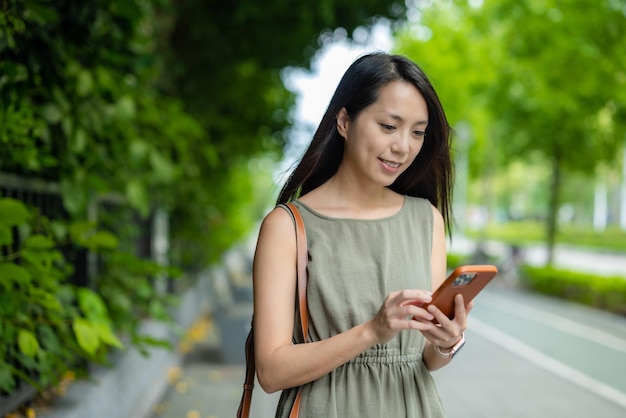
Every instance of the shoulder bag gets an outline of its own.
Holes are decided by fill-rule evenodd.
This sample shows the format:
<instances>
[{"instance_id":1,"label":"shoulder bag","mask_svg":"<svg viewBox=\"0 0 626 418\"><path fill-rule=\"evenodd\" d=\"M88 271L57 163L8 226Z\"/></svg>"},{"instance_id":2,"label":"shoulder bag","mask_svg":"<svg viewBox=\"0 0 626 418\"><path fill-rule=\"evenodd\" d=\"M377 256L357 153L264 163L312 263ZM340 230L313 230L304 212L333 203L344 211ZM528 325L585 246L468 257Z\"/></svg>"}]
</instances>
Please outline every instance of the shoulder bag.
<instances>
[{"instance_id":1,"label":"shoulder bag","mask_svg":"<svg viewBox=\"0 0 626 418\"><path fill-rule=\"evenodd\" d=\"M307 284L307 264L308 260L306 234L303 221L297 207L292 203L278 205L289 212L294 222L296 233L297 257L297 298L302 335L305 342L308 342L308 313L306 292ZM255 367L253 330L254 323L247 337L245 346L246 362L246 372L242 398L237 413L237 418L248 418L251 409L252 393L255 377ZM299 387L297 394L290 413L289 418L298 418L302 389L303 387Z\"/></svg>"}]
</instances>

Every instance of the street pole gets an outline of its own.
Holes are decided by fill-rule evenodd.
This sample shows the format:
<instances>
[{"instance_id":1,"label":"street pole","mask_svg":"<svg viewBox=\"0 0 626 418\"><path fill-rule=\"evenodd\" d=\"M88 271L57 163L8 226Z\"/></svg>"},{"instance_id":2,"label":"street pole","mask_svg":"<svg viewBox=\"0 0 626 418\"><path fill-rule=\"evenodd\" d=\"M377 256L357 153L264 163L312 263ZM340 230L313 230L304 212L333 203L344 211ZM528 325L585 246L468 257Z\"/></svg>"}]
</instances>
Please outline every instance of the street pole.
<instances>
[{"instance_id":1,"label":"street pole","mask_svg":"<svg viewBox=\"0 0 626 418\"><path fill-rule=\"evenodd\" d=\"M604 180L601 177L596 179L594 198L594 204L593 227L596 232L602 232L606 229L607 223L608 209L607 186Z\"/></svg>"}]
</instances>

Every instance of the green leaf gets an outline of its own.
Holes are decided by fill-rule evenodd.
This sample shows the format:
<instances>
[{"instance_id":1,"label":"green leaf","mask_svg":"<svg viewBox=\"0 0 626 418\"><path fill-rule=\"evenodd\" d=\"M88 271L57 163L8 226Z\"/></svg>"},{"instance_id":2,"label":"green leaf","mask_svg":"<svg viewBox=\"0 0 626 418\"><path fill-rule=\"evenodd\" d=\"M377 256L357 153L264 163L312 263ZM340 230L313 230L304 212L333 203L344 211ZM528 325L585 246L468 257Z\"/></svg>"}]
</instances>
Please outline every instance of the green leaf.
<instances>
[{"instance_id":1,"label":"green leaf","mask_svg":"<svg viewBox=\"0 0 626 418\"><path fill-rule=\"evenodd\" d=\"M85 70L81 70L78 74L76 87L77 93L80 97L84 97L88 95L92 91L93 87L93 79L92 75L89 71Z\"/></svg>"},{"instance_id":2,"label":"green leaf","mask_svg":"<svg viewBox=\"0 0 626 418\"><path fill-rule=\"evenodd\" d=\"M84 351L91 355L94 355L100 346L100 341L97 331L91 322L81 318L76 318L73 323L73 330L79 345Z\"/></svg>"},{"instance_id":3,"label":"green leaf","mask_svg":"<svg viewBox=\"0 0 626 418\"><path fill-rule=\"evenodd\" d=\"M143 161L148 154L150 147L148 143L144 141L138 140L134 140L130 143L129 150L129 155L132 161L138 162Z\"/></svg>"},{"instance_id":4,"label":"green leaf","mask_svg":"<svg viewBox=\"0 0 626 418\"><path fill-rule=\"evenodd\" d=\"M97 331L99 337L101 341L111 346L119 348L124 348L123 344L113 333L110 326L105 323L101 322L97 322L93 324Z\"/></svg>"},{"instance_id":5,"label":"green leaf","mask_svg":"<svg viewBox=\"0 0 626 418\"><path fill-rule=\"evenodd\" d=\"M55 104L50 103L43 106L41 110L42 115L45 120L51 124L56 124L60 122L63 116L61 109Z\"/></svg>"},{"instance_id":6,"label":"green leaf","mask_svg":"<svg viewBox=\"0 0 626 418\"><path fill-rule=\"evenodd\" d=\"M15 380L11 371L11 366L0 359L0 390L10 393L15 386Z\"/></svg>"},{"instance_id":7,"label":"green leaf","mask_svg":"<svg viewBox=\"0 0 626 418\"><path fill-rule=\"evenodd\" d=\"M128 200L129 204L140 211L142 215L146 216L148 212L149 204L149 199L145 188L143 183L135 179L131 179L126 185L126 196Z\"/></svg>"},{"instance_id":8,"label":"green leaf","mask_svg":"<svg viewBox=\"0 0 626 418\"><path fill-rule=\"evenodd\" d=\"M3 285L13 282L17 284L23 285L27 284L31 279L31 275L29 271L23 267L19 265L10 262L8 263L0 263L0 276L2 279L0 282ZM5 289L9 290L10 286Z\"/></svg>"},{"instance_id":9,"label":"green leaf","mask_svg":"<svg viewBox=\"0 0 626 418\"><path fill-rule=\"evenodd\" d=\"M61 241L65 239L67 235L68 231L68 228L66 224L62 222L58 221L52 220L50 224L50 228L53 235L57 240Z\"/></svg>"},{"instance_id":10,"label":"green leaf","mask_svg":"<svg viewBox=\"0 0 626 418\"><path fill-rule=\"evenodd\" d=\"M39 349L39 344L35 336L31 331L23 329L18 330L18 346L21 352L25 355L32 358L36 355Z\"/></svg>"},{"instance_id":11,"label":"green leaf","mask_svg":"<svg viewBox=\"0 0 626 418\"><path fill-rule=\"evenodd\" d=\"M43 349L56 352L60 349L60 339L63 335L57 332L50 326L45 324L37 326L37 330L40 342Z\"/></svg>"},{"instance_id":12,"label":"green leaf","mask_svg":"<svg viewBox=\"0 0 626 418\"><path fill-rule=\"evenodd\" d=\"M141 335L137 338L140 343L144 344L148 344L152 346L156 346L164 348L171 349L172 347L172 343L164 339L160 339L149 335Z\"/></svg>"},{"instance_id":13,"label":"green leaf","mask_svg":"<svg viewBox=\"0 0 626 418\"><path fill-rule=\"evenodd\" d=\"M76 221L71 223L69 227L69 231L71 238L79 243L84 245L83 243L88 235L94 232L95 228L95 224L93 222L85 221Z\"/></svg>"},{"instance_id":14,"label":"green leaf","mask_svg":"<svg viewBox=\"0 0 626 418\"><path fill-rule=\"evenodd\" d=\"M93 244L97 248L102 248L112 250L117 249L119 241L116 235L110 232L106 231L98 231L90 237L89 242Z\"/></svg>"},{"instance_id":15,"label":"green leaf","mask_svg":"<svg viewBox=\"0 0 626 418\"><path fill-rule=\"evenodd\" d=\"M37 301L37 304L43 307L49 311L62 311L63 307L60 302L55 295L50 290L37 288L35 287L30 287L28 292L32 295L33 299ZM53 286L53 289L56 289L56 286ZM42 277L39 281L43 281Z\"/></svg>"},{"instance_id":16,"label":"green leaf","mask_svg":"<svg viewBox=\"0 0 626 418\"><path fill-rule=\"evenodd\" d=\"M167 310L166 310L164 305L160 301L150 300L148 310L151 317L161 320L167 320L169 315Z\"/></svg>"},{"instance_id":17,"label":"green leaf","mask_svg":"<svg viewBox=\"0 0 626 418\"><path fill-rule=\"evenodd\" d=\"M12 234L11 227L4 225L0 224L0 246L8 245L12 244L13 240L13 236Z\"/></svg>"},{"instance_id":18,"label":"green leaf","mask_svg":"<svg viewBox=\"0 0 626 418\"><path fill-rule=\"evenodd\" d=\"M71 152L79 154L85 151L87 144L88 140L87 133L83 128L78 127L74 132L71 137L70 146Z\"/></svg>"},{"instance_id":19,"label":"green leaf","mask_svg":"<svg viewBox=\"0 0 626 418\"><path fill-rule=\"evenodd\" d=\"M74 131L74 122L75 124L74 118L70 116L67 116L62 119L61 124L62 129L65 136L69 138L70 137L71 137Z\"/></svg>"},{"instance_id":20,"label":"green leaf","mask_svg":"<svg viewBox=\"0 0 626 418\"><path fill-rule=\"evenodd\" d=\"M87 195L82 185L75 181L69 181L65 179L61 181L61 188L64 205L70 213L76 213L85 208L87 204Z\"/></svg>"},{"instance_id":21,"label":"green leaf","mask_svg":"<svg viewBox=\"0 0 626 418\"><path fill-rule=\"evenodd\" d=\"M152 150L150 154L150 162L153 169L155 173L154 174L155 179L163 182L168 183L173 181L175 176L175 171L174 166L170 160L162 155L158 150Z\"/></svg>"},{"instance_id":22,"label":"green leaf","mask_svg":"<svg viewBox=\"0 0 626 418\"><path fill-rule=\"evenodd\" d=\"M0 224L7 226L13 226L18 225L24 223L28 220L29 215L28 211L23 203L15 199L9 198L2 198L0 201Z\"/></svg>"},{"instance_id":23,"label":"green leaf","mask_svg":"<svg viewBox=\"0 0 626 418\"><path fill-rule=\"evenodd\" d=\"M55 247L55 245L52 239L42 235L34 235L27 238L24 242L24 247L34 250L47 250Z\"/></svg>"},{"instance_id":24,"label":"green leaf","mask_svg":"<svg viewBox=\"0 0 626 418\"><path fill-rule=\"evenodd\" d=\"M99 295L91 290L85 287L77 289L77 297L80 309L89 320L103 320L108 321L109 317L105 303Z\"/></svg>"},{"instance_id":25,"label":"green leaf","mask_svg":"<svg viewBox=\"0 0 626 418\"><path fill-rule=\"evenodd\" d=\"M128 96L123 96L118 99L115 109L117 118L124 121L130 120L134 118L136 114L136 106L134 101L132 97Z\"/></svg>"},{"instance_id":26,"label":"green leaf","mask_svg":"<svg viewBox=\"0 0 626 418\"><path fill-rule=\"evenodd\" d=\"M9 61L5 61L0 68L6 77L6 79L2 82L10 81L11 83L15 83L23 81L28 79L28 70L26 66ZM2 84L0 81L0 87Z\"/></svg>"}]
</instances>

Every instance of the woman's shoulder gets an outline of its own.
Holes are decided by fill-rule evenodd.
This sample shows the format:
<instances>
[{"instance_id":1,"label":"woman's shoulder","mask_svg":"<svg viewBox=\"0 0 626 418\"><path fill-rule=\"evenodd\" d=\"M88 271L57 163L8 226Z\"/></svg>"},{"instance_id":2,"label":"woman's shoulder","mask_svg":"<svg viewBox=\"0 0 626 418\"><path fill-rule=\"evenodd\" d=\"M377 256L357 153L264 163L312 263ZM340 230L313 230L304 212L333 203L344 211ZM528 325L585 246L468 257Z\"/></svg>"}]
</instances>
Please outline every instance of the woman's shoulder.
<instances>
[{"instance_id":1,"label":"woman's shoulder","mask_svg":"<svg viewBox=\"0 0 626 418\"><path fill-rule=\"evenodd\" d=\"M421 210L427 210L433 207L436 211L436 207L433 205L431 203L428 199L420 197L406 195L405 197L407 206L411 206L417 208Z\"/></svg>"},{"instance_id":2,"label":"woman's shoulder","mask_svg":"<svg viewBox=\"0 0 626 418\"><path fill-rule=\"evenodd\" d=\"M421 214L432 214L432 217L435 223L443 222L443 217L441 213L437 207L431 203L428 199L420 197L410 196L406 196L406 205L412 210L417 212Z\"/></svg>"},{"instance_id":3,"label":"woman's shoulder","mask_svg":"<svg viewBox=\"0 0 626 418\"><path fill-rule=\"evenodd\" d=\"M266 214L262 221L261 226L261 231L264 232L276 232L280 233L285 231L293 229L293 221L290 214L280 205L276 205L273 209Z\"/></svg>"}]
</instances>

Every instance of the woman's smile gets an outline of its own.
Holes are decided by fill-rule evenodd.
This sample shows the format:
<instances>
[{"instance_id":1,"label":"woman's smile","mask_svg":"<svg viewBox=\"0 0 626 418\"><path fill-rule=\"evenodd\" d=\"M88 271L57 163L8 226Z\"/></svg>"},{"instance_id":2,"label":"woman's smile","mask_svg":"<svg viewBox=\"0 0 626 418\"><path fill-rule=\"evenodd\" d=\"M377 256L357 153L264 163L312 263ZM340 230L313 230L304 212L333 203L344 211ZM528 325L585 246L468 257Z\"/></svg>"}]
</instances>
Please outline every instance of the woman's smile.
<instances>
[{"instance_id":1,"label":"woman's smile","mask_svg":"<svg viewBox=\"0 0 626 418\"><path fill-rule=\"evenodd\" d=\"M381 162L383 167L387 170L394 173L398 171L398 170L401 165L401 163L386 160L379 158Z\"/></svg>"}]
</instances>

